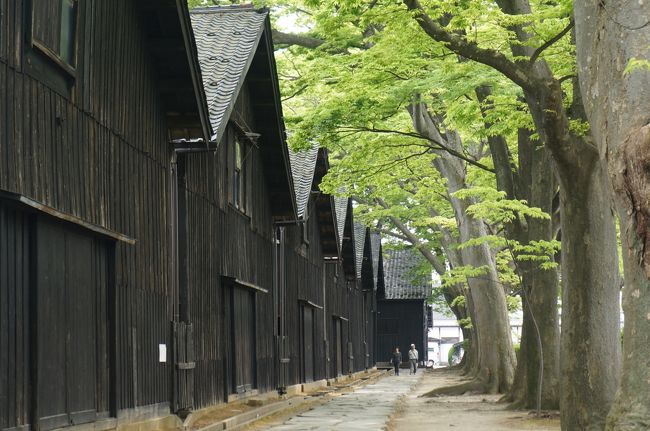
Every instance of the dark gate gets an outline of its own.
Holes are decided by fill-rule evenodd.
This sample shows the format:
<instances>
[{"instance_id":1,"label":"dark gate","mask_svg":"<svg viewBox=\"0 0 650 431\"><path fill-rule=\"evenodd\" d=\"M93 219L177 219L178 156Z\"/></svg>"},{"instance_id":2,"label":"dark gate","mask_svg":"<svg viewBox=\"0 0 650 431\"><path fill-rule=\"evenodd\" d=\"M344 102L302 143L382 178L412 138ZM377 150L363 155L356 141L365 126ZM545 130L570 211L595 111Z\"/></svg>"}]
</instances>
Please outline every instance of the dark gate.
<instances>
[{"instance_id":1,"label":"dark gate","mask_svg":"<svg viewBox=\"0 0 650 431\"><path fill-rule=\"evenodd\" d=\"M314 381L314 308L305 305L301 307L302 321L301 330L302 334L301 341L302 377L303 382L309 383Z\"/></svg>"},{"instance_id":2,"label":"dark gate","mask_svg":"<svg viewBox=\"0 0 650 431\"><path fill-rule=\"evenodd\" d=\"M250 289L238 287L234 284L231 293L230 309L231 347L231 393L239 394L251 391L256 385L256 339L255 316L255 292Z\"/></svg>"},{"instance_id":3,"label":"dark gate","mask_svg":"<svg viewBox=\"0 0 650 431\"><path fill-rule=\"evenodd\" d=\"M99 404L98 395L105 401L108 390L107 373L107 314L108 248L106 244L77 230L66 228L61 224L38 220L36 234L36 281L35 285L36 335L36 354L35 381L36 418L39 429L43 430L95 421L97 412L108 408Z\"/></svg>"}]
</instances>

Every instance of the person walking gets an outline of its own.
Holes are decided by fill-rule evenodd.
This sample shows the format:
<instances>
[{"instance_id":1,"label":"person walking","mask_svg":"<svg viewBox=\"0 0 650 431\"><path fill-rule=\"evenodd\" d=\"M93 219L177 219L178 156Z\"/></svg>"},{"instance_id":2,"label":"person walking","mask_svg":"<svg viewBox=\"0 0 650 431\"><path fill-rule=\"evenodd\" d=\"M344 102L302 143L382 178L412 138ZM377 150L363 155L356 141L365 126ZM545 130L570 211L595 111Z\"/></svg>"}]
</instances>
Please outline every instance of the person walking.
<instances>
[{"instance_id":1,"label":"person walking","mask_svg":"<svg viewBox=\"0 0 650 431\"><path fill-rule=\"evenodd\" d=\"M391 361L394 367L395 375L399 377L399 368L402 361L402 356L400 350L399 352L399 347L396 347L392 355Z\"/></svg>"},{"instance_id":2,"label":"person walking","mask_svg":"<svg viewBox=\"0 0 650 431\"><path fill-rule=\"evenodd\" d=\"M416 374L419 356L418 352L416 349L414 344L410 344L410 349L408 353L409 360L410 372L409 374Z\"/></svg>"}]
</instances>

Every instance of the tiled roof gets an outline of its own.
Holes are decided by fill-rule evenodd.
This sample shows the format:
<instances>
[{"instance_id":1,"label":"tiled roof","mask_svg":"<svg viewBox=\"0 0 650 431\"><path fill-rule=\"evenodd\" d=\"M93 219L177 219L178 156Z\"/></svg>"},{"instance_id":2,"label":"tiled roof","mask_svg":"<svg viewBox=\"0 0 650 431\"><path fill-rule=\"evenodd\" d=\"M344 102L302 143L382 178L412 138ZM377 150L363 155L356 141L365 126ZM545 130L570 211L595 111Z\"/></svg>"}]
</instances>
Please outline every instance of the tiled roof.
<instances>
[{"instance_id":1,"label":"tiled roof","mask_svg":"<svg viewBox=\"0 0 650 431\"><path fill-rule=\"evenodd\" d=\"M366 232L366 227L363 223L354 222L355 255L356 269L356 274L357 278L361 278L362 269L364 253L364 248Z\"/></svg>"},{"instance_id":2,"label":"tiled roof","mask_svg":"<svg viewBox=\"0 0 650 431\"><path fill-rule=\"evenodd\" d=\"M214 135L213 140L220 141L242 85L265 27L265 22L268 12L255 10L251 7L233 6L193 9L191 14L192 25L195 37L212 128Z\"/></svg>"},{"instance_id":3,"label":"tiled roof","mask_svg":"<svg viewBox=\"0 0 650 431\"><path fill-rule=\"evenodd\" d=\"M348 199L350 198L344 197L335 197L335 209L336 213L337 225L339 237L339 247L342 247L343 238L345 227L346 215L347 217Z\"/></svg>"},{"instance_id":4,"label":"tiled roof","mask_svg":"<svg viewBox=\"0 0 650 431\"><path fill-rule=\"evenodd\" d=\"M296 152L289 149L289 154L297 206L297 214L299 218L304 217L308 203L311 190L315 167L318 155L319 147L316 145L310 149Z\"/></svg>"},{"instance_id":5,"label":"tiled roof","mask_svg":"<svg viewBox=\"0 0 650 431\"><path fill-rule=\"evenodd\" d=\"M417 277L414 271L422 262L423 257L417 252L411 249L406 249L402 250L390 250L384 256L384 263L385 299L426 299L430 294L432 289L431 282L413 282Z\"/></svg>"},{"instance_id":6,"label":"tiled roof","mask_svg":"<svg viewBox=\"0 0 650 431\"><path fill-rule=\"evenodd\" d=\"M381 235L377 232L372 232L370 237L371 241L372 262L373 268L373 275L374 285L376 289L377 283L378 274L379 266L379 259L381 240Z\"/></svg>"}]
</instances>

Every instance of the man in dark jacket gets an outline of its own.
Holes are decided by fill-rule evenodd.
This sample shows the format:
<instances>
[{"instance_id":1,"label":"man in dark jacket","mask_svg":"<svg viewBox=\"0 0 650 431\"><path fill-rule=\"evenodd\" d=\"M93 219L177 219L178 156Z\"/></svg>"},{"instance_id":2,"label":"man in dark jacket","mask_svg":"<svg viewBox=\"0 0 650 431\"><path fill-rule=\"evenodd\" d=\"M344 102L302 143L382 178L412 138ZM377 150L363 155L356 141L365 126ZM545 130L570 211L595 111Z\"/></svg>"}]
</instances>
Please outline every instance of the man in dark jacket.
<instances>
[{"instance_id":1,"label":"man in dark jacket","mask_svg":"<svg viewBox=\"0 0 650 431\"><path fill-rule=\"evenodd\" d=\"M399 347L396 347L392 355L392 359L391 361L394 367L395 371L395 375L399 376L399 367L401 363L402 359L401 352L399 351Z\"/></svg>"}]
</instances>

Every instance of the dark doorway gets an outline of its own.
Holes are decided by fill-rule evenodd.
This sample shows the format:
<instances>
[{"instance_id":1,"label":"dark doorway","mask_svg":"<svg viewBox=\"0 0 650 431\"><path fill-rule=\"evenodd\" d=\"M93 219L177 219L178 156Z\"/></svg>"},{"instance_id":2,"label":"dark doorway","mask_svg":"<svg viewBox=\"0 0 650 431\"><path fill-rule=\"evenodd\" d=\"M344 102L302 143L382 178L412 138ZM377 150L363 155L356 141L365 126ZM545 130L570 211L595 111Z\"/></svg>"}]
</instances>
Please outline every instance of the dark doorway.
<instances>
[{"instance_id":1,"label":"dark doorway","mask_svg":"<svg viewBox=\"0 0 650 431\"><path fill-rule=\"evenodd\" d=\"M35 238L35 257L34 308L36 316L34 345L36 354L34 372L35 385L36 419L39 429L44 430L95 421L99 413L108 411L108 385L108 306L110 254L113 248L112 244L94 237L79 229L40 218L36 223Z\"/></svg>"},{"instance_id":2,"label":"dark doorway","mask_svg":"<svg viewBox=\"0 0 650 431\"><path fill-rule=\"evenodd\" d=\"M230 355L230 393L240 394L249 392L256 387L256 346L255 291L233 284L230 293L229 309L226 316L229 321L231 354Z\"/></svg>"},{"instance_id":3,"label":"dark doorway","mask_svg":"<svg viewBox=\"0 0 650 431\"><path fill-rule=\"evenodd\" d=\"M301 333L301 349L302 381L306 383L314 382L314 309L304 304L301 308Z\"/></svg>"}]
</instances>

